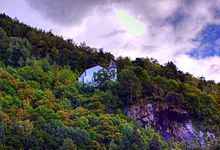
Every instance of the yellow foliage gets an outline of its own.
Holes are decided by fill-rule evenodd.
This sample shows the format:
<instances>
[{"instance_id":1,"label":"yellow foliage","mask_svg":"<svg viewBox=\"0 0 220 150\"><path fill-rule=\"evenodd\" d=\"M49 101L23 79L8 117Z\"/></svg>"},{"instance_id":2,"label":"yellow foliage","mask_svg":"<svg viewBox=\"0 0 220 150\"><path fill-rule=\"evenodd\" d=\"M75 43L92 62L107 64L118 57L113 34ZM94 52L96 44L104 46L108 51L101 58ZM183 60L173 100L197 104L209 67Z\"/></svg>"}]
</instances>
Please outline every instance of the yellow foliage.
<instances>
[{"instance_id":1,"label":"yellow foliage","mask_svg":"<svg viewBox=\"0 0 220 150\"><path fill-rule=\"evenodd\" d=\"M18 124L20 129L23 134L30 134L32 131L34 127L33 121L32 123L30 120L25 120L23 121L19 121Z\"/></svg>"},{"instance_id":2,"label":"yellow foliage","mask_svg":"<svg viewBox=\"0 0 220 150\"><path fill-rule=\"evenodd\" d=\"M17 94L19 98L20 99L25 102L25 103L29 105L31 103L32 103L33 100L35 100L35 95L33 91L29 88L21 88L17 90Z\"/></svg>"},{"instance_id":3,"label":"yellow foliage","mask_svg":"<svg viewBox=\"0 0 220 150\"><path fill-rule=\"evenodd\" d=\"M100 124L94 127L93 126L93 130L105 136L106 139L117 140L115 141L120 141L122 137L122 135L118 130L111 120L112 115L108 114L102 114L104 115L100 115L99 124L100 122Z\"/></svg>"},{"instance_id":4,"label":"yellow foliage","mask_svg":"<svg viewBox=\"0 0 220 150\"><path fill-rule=\"evenodd\" d=\"M77 107L76 109L72 110L71 110L70 114L71 112L71 118L82 116L87 115L90 113L89 110L82 107Z\"/></svg>"},{"instance_id":5,"label":"yellow foliage","mask_svg":"<svg viewBox=\"0 0 220 150\"><path fill-rule=\"evenodd\" d=\"M60 110L61 108L57 102L56 101L55 97L51 91L46 91L44 95L45 98L36 102L37 105L39 106L43 105L46 106L51 109Z\"/></svg>"},{"instance_id":6,"label":"yellow foliage","mask_svg":"<svg viewBox=\"0 0 220 150\"><path fill-rule=\"evenodd\" d=\"M64 123L65 125L70 126L74 126L74 121L70 119L70 114L69 110L68 112L63 109L61 110L60 110L57 112L61 119Z\"/></svg>"},{"instance_id":7,"label":"yellow foliage","mask_svg":"<svg viewBox=\"0 0 220 150\"><path fill-rule=\"evenodd\" d=\"M10 85L16 85L16 81L12 75L5 71L1 71L0 74L0 78L5 79L9 82Z\"/></svg>"},{"instance_id":8,"label":"yellow foliage","mask_svg":"<svg viewBox=\"0 0 220 150\"><path fill-rule=\"evenodd\" d=\"M97 141L93 140L92 140L90 144L90 145L89 149L94 150L102 150L101 146L100 145Z\"/></svg>"},{"instance_id":9,"label":"yellow foliage","mask_svg":"<svg viewBox=\"0 0 220 150\"><path fill-rule=\"evenodd\" d=\"M0 111L0 115L2 116L2 120L3 118L6 122L10 121L10 118L8 114L2 111Z\"/></svg>"}]
</instances>

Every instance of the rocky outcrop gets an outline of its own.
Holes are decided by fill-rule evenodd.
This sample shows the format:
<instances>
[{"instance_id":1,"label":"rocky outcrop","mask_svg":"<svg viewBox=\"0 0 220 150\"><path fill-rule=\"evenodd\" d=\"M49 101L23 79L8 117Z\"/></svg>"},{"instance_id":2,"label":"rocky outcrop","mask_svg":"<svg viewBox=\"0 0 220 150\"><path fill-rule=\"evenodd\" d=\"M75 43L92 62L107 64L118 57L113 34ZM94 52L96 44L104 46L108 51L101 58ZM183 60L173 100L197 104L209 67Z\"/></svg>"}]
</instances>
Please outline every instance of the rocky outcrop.
<instances>
[{"instance_id":1,"label":"rocky outcrop","mask_svg":"<svg viewBox=\"0 0 220 150\"><path fill-rule=\"evenodd\" d=\"M130 117L136 120L145 128L146 128L148 123L155 131L160 132L160 133L165 141L169 141L171 137L178 141L184 141L189 145L193 142L199 144L201 147L204 146L205 141L208 137L211 141L215 142L215 138L214 134L208 133L210 132L204 133L201 131L197 132L193 127L193 124L189 117L189 116L188 112L180 108L175 108L173 105L169 106L165 104L161 104L153 106L153 105L149 103L150 104L142 104L132 105L131 107L124 110L125 114Z\"/></svg>"}]
</instances>

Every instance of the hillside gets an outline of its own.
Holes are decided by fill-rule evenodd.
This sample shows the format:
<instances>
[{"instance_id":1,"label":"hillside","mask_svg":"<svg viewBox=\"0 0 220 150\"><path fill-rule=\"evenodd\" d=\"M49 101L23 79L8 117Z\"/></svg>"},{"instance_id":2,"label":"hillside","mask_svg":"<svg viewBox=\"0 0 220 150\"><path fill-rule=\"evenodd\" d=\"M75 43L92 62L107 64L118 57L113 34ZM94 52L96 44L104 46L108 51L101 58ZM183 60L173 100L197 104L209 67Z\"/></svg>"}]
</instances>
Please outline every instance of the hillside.
<instances>
[{"instance_id":1,"label":"hillside","mask_svg":"<svg viewBox=\"0 0 220 150\"><path fill-rule=\"evenodd\" d=\"M138 58L131 60L127 57L121 57L115 58L111 53L105 52L101 49L92 48L83 43L78 45L71 39L65 40L61 37L57 36L52 33L37 29L21 23L16 19L12 19L4 14L0 14L0 149L7 149L118 149L187 149L195 148L210 149L219 148L220 138L220 85L212 81L206 81L203 77L197 78L189 73L184 73L177 68L174 63L169 62L164 65L160 65L155 59L149 58ZM96 87L92 87L76 82L79 75L86 69L98 65L106 67L111 59L114 59L118 68L118 80L114 82L110 80L105 80Z\"/></svg>"}]
</instances>

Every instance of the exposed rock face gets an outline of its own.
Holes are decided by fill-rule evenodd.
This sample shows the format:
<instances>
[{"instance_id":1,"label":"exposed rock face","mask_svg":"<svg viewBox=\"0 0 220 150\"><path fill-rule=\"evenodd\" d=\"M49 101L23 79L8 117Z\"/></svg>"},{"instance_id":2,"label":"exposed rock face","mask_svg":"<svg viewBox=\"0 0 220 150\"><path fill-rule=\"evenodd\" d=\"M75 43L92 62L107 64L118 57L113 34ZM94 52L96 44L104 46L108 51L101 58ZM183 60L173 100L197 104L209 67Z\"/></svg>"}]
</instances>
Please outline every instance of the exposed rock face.
<instances>
[{"instance_id":1,"label":"exposed rock face","mask_svg":"<svg viewBox=\"0 0 220 150\"><path fill-rule=\"evenodd\" d=\"M197 132L194 130L192 122L189 118L188 112L184 110L179 108L175 108L174 106L169 106L164 104L160 104L154 107L153 106L152 104L148 104L142 105L138 104L140 105L133 105L129 108L125 110L125 114L130 117L136 120L145 128L146 128L148 123L152 128L156 131L160 132L164 140L168 141L172 136L175 140L180 141L185 141L189 146L192 141L193 141L200 145L202 147L204 144L204 139L208 138L212 140L214 143L215 139L215 135L208 132L205 135L202 131Z\"/></svg>"}]
</instances>

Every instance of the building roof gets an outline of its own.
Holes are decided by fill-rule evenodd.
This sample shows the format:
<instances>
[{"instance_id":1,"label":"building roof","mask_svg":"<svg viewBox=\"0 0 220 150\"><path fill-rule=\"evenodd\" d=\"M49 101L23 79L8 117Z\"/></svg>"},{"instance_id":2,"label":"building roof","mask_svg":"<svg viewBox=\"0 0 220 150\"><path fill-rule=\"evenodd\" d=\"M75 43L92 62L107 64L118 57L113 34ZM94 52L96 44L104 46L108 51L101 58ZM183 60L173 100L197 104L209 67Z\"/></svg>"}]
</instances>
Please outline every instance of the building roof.
<instances>
[{"instance_id":1,"label":"building roof","mask_svg":"<svg viewBox=\"0 0 220 150\"><path fill-rule=\"evenodd\" d=\"M93 75L94 72L98 72L100 70L104 68L98 65L96 66L95 66L91 68L87 69L82 73L80 77L85 77L87 75Z\"/></svg>"},{"instance_id":2,"label":"building roof","mask_svg":"<svg viewBox=\"0 0 220 150\"><path fill-rule=\"evenodd\" d=\"M111 59L109 66L109 70L111 68L117 68L114 61Z\"/></svg>"},{"instance_id":3,"label":"building roof","mask_svg":"<svg viewBox=\"0 0 220 150\"><path fill-rule=\"evenodd\" d=\"M91 68L87 69L86 70L87 73L96 71L104 68L98 65Z\"/></svg>"}]
</instances>

